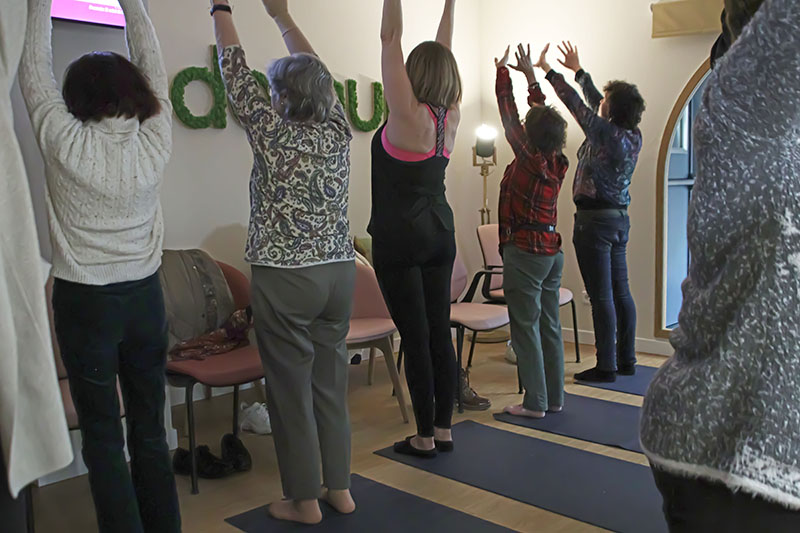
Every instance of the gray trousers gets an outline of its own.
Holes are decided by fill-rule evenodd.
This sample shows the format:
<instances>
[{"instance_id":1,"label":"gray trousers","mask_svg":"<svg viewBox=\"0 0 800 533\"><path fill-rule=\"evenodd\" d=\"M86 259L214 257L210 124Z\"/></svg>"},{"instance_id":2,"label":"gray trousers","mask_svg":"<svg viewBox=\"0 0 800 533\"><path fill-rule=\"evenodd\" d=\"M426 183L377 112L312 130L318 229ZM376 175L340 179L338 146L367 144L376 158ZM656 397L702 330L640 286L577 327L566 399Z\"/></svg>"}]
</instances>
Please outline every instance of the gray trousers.
<instances>
[{"instance_id":1,"label":"gray trousers","mask_svg":"<svg viewBox=\"0 0 800 533\"><path fill-rule=\"evenodd\" d=\"M265 372L268 404L279 468L285 497L297 500L317 499L322 485L335 490L349 489L350 483L351 434L347 401L349 363L346 345L355 281L355 263L350 261L295 269L287 269L252 266L252 307L257 341Z\"/></svg>"},{"instance_id":2,"label":"gray trousers","mask_svg":"<svg viewBox=\"0 0 800 533\"><path fill-rule=\"evenodd\" d=\"M563 252L550 256L529 253L510 244L503 247L503 287L510 318L512 346L517 356L520 378L525 391L523 406L528 410L545 411L554 406L564 406L564 354L559 309L559 293L564 260Z\"/></svg>"}]
</instances>

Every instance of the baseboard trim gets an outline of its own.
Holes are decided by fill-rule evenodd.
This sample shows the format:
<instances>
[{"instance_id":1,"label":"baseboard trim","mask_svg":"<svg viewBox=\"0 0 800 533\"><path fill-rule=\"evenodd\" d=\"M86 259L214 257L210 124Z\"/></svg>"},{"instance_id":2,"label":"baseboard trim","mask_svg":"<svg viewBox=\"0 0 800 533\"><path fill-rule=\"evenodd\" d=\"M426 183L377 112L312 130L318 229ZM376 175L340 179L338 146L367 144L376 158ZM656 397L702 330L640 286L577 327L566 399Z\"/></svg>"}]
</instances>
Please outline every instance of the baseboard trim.
<instances>
[{"instance_id":1,"label":"baseboard trim","mask_svg":"<svg viewBox=\"0 0 800 533\"><path fill-rule=\"evenodd\" d=\"M674 349L669 342L638 337L636 339L636 353L665 356L673 356ZM589 330L584 330L578 329L578 340L583 345L595 345L595 336L593 331ZM565 341L572 342L574 337L573 328L562 327L562 334Z\"/></svg>"}]
</instances>

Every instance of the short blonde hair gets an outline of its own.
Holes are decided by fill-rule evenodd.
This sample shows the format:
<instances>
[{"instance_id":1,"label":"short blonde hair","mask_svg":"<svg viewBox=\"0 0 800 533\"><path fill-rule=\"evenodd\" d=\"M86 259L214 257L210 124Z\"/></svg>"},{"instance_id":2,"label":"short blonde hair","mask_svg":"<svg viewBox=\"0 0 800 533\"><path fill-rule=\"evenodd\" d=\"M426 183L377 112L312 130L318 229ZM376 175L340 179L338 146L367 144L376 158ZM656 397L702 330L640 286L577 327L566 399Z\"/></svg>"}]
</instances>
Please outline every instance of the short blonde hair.
<instances>
[{"instance_id":1,"label":"short blonde hair","mask_svg":"<svg viewBox=\"0 0 800 533\"><path fill-rule=\"evenodd\" d=\"M270 87L279 94L285 94L287 105L285 111L286 118L291 120L325 122L336 102L336 97L334 89L333 78L326 66L317 56L305 53L297 53L278 59L269 66L267 74Z\"/></svg>"},{"instance_id":2,"label":"short blonde hair","mask_svg":"<svg viewBox=\"0 0 800 533\"><path fill-rule=\"evenodd\" d=\"M437 107L443 107L449 109L462 100L462 84L457 63L450 49L434 41L420 43L409 55L406 64L406 68L415 96L419 102Z\"/></svg>"}]
</instances>

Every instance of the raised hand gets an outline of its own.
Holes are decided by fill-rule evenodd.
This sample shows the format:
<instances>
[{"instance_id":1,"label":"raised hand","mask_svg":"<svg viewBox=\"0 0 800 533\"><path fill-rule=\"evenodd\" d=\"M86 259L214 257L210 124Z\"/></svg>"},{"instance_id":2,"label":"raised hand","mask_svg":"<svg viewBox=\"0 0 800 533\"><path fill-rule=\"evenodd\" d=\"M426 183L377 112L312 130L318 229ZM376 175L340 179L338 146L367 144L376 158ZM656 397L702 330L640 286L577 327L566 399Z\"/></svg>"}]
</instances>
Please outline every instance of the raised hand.
<instances>
[{"instance_id":1,"label":"raised hand","mask_svg":"<svg viewBox=\"0 0 800 533\"><path fill-rule=\"evenodd\" d=\"M499 68L507 66L508 61L510 52L510 44L506 49L504 54L501 59L497 59L496 56L494 60L496 68Z\"/></svg>"},{"instance_id":2,"label":"raised hand","mask_svg":"<svg viewBox=\"0 0 800 533\"><path fill-rule=\"evenodd\" d=\"M563 60L559 59L559 63L565 67L575 72L579 71L582 69L579 58L578 50L577 46L573 46L568 40L561 45L557 46L565 58Z\"/></svg>"},{"instance_id":3,"label":"raised hand","mask_svg":"<svg viewBox=\"0 0 800 533\"><path fill-rule=\"evenodd\" d=\"M548 43L544 48L540 54L538 62L532 66L540 68L546 72L548 72L552 69L547 61L546 56L549 50L550 44Z\"/></svg>"},{"instance_id":4,"label":"raised hand","mask_svg":"<svg viewBox=\"0 0 800 533\"><path fill-rule=\"evenodd\" d=\"M517 64L510 67L525 74L529 81L535 80L534 71L534 67L531 58L530 44L527 48L527 51L520 42L515 53Z\"/></svg>"},{"instance_id":5,"label":"raised hand","mask_svg":"<svg viewBox=\"0 0 800 533\"><path fill-rule=\"evenodd\" d=\"M288 14L288 7L287 0L262 0L263 4L266 9L268 14L273 18L275 18L279 16Z\"/></svg>"}]
</instances>

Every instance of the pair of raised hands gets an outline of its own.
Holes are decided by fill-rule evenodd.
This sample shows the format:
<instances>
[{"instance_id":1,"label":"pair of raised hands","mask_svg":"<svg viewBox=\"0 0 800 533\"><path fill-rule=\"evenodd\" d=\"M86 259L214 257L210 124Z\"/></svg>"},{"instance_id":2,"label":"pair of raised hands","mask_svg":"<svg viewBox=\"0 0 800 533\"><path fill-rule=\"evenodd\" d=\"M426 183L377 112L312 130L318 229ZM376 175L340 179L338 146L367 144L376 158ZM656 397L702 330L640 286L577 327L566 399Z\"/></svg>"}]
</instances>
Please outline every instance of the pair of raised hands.
<instances>
[{"instance_id":1,"label":"pair of raised hands","mask_svg":"<svg viewBox=\"0 0 800 533\"><path fill-rule=\"evenodd\" d=\"M277 16L288 13L288 0L261 0L269 15L274 18ZM211 5L218 4L218 3L229 4L231 0L211 0Z\"/></svg>"},{"instance_id":2,"label":"pair of raised hands","mask_svg":"<svg viewBox=\"0 0 800 533\"><path fill-rule=\"evenodd\" d=\"M508 67L521 72L530 77L534 72L534 68L538 67L548 72L550 67L546 57L550 46L549 42L543 49L536 64L532 61L530 44L527 45L527 50L520 42L515 53L517 65L508 65L510 54L510 45L506 50L502 58L494 60L497 68L508 66ZM577 46L573 46L571 42L566 41L557 47L564 57L558 60L561 65L573 71L578 72L581 68Z\"/></svg>"}]
</instances>

